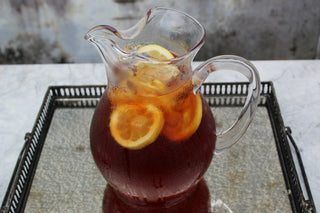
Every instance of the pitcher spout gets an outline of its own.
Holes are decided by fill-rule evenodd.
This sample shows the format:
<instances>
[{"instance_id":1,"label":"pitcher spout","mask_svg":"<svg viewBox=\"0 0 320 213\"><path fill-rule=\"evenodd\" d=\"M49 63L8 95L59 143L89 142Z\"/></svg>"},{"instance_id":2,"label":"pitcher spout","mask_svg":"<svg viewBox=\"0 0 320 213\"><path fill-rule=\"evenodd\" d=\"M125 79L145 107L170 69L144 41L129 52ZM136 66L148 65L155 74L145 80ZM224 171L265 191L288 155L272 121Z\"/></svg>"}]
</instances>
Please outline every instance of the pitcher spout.
<instances>
[{"instance_id":1,"label":"pitcher spout","mask_svg":"<svg viewBox=\"0 0 320 213\"><path fill-rule=\"evenodd\" d=\"M124 38L119 32L119 31L112 27L107 25L100 25L94 27L87 32L85 36L85 39L94 45L98 51L104 64L106 68L107 77L109 86L111 82L111 84L116 84L117 80L115 74L115 67L119 67L120 65L125 66L126 62L126 58L128 55L124 50L122 46L124 42ZM118 63L120 59L123 63ZM126 70L125 68L120 70Z\"/></svg>"},{"instance_id":2,"label":"pitcher spout","mask_svg":"<svg viewBox=\"0 0 320 213\"><path fill-rule=\"evenodd\" d=\"M100 54L104 53L104 50L107 50L114 54L120 54L124 55L129 54L133 51L128 51L127 47L132 46L136 43L135 40L138 36L144 27L145 26L146 18L143 18L136 24L128 29L124 30L119 30L111 26L107 25L99 25L94 27L87 32L85 36L85 39L92 43L97 47ZM109 64L107 55L101 55L102 59Z\"/></svg>"},{"instance_id":3,"label":"pitcher spout","mask_svg":"<svg viewBox=\"0 0 320 213\"><path fill-rule=\"evenodd\" d=\"M110 84L110 80L116 82L114 75L114 71L115 67L121 66L122 68L128 66L136 61L138 57L135 53L134 47L137 47L135 39L137 38L139 34L142 30L145 24L145 18L142 18L137 24L130 28L125 30L118 30L112 26L106 25L100 25L96 26L91 29L86 33L84 38L95 46L99 53L106 68L108 80Z\"/></svg>"},{"instance_id":4,"label":"pitcher spout","mask_svg":"<svg viewBox=\"0 0 320 213\"><path fill-rule=\"evenodd\" d=\"M115 54L120 50L117 46L117 44L121 38L121 37L118 31L114 28L110 26L106 25L100 25L94 27L87 32L85 36L85 39L93 44L97 49L105 65L109 65L115 62L113 60Z\"/></svg>"},{"instance_id":5,"label":"pitcher spout","mask_svg":"<svg viewBox=\"0 0 320 213\"><path fill-rule=\"evenodd\" d=\"M168 65L172 65L179 70L181 79L189 79L192 73L191 68L191 62L198 51L204 42L205 36L205 30L195 19L182 12L171 9L156 7L149 10L144 18L140 19L137 24L125 30L119 30L113 27L106 25L101 25L94 27L87 32L85 39L92 43L97 49L107 69L108 83L117 84L125 75L122 74L128 72L134 75L138 68L142 68L141 64L146 64L151 63L153 68L160 65L164 67ZM141 51L141 47L153 45L161 46L161 48L166 49L172 57L160 58ZM159 69L149 69L151 73ZM148 73L148 75L153 76L153 74ZM120 70L122 75L119 75Z\"/></svg>"}]
</instances>

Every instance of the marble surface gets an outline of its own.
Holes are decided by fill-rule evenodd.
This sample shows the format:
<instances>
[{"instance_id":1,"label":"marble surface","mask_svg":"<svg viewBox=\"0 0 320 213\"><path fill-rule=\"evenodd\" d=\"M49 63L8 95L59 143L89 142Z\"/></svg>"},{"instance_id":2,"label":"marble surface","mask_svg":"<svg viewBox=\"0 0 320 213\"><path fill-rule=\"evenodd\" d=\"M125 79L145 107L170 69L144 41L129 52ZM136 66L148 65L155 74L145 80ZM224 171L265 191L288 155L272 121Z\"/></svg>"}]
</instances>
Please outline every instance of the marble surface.
<instances>
[{"instance_id":1,"label":"marble surface","mask_svg":"<svg viewBox=\"0 0 320 213\"><path fill-rule=\"evenodd\" d=\"M54 65L49 64L45 65L0 65L0 72L0 148L0 202L2 203L3 198L7 189L17 158L24 142L24 133L31 131L42 102L45 93L49 85L75 85L106 84L106 78L103 64L64 64ZM299 61L252 61L259 71L260 75L262 81L273 81L285 126L291 126L293 136L301 153L307 175L317 209L320 209L320 163L320 155L318 155L320 148L319 140L320 136L320 60L303 60ZM219 72L208 77L208 81L237 81L239 76L232 72L225 73ZM240 77L239 81L243 81L245 79Z\"/></svg>"}]
</instances>

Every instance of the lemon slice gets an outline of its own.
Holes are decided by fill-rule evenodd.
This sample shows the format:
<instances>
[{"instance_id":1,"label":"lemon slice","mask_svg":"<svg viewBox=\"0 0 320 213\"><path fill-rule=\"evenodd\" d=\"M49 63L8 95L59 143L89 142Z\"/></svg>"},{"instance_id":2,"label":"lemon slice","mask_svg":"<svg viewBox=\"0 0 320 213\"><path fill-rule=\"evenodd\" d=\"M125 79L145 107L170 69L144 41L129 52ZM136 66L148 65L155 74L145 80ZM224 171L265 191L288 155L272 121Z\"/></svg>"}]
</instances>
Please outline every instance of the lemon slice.
<instances>
[{"instance_id":1,"label":"lemon slice","mask_svg":"<svg viewBox=\"0 0 320 213\"><path fill-rule=\"evenodd\" d=\"M127 83L128 87L135 95L140 96L156 96L160 95L166 91L167 87L160 81L156 79L153 79L146 81L145 82L143 78L139 78L140 76L136 75L138 76L128 79Z\"/></svg>"},{"instance_id":2,"label":"lemon slice","mask_svg":"<svg viewBox=\"0 0 320 213\"><path fill-rule=\"evenodd\" d=\"M167 105L169 106L165 111L165 124L163 128L163 132L165 136L169 139L173 141L182 141L189 138L195 133L199 126L201 122L202 116L202 101L199 93L196 95L191 91L187 98L184 99L180 102L175 103L172 107L169 102Z\"/></svg>"},{"instance_id":3,"label":"lemon slice","mask_svg":"<svg viewBox=\"0 0 320 213\"><path fill-rule=\"evenodd\" d=\"M161 110L155 106L151 104L123 104L115 108L112 113L110 119L110 127L111 133L115 140L122 146L129 149L141 149L155 141L162 130L164 123L164 119L163 114Z\"/></svg>"},{"instance_id":4,"label":"lemon slice","mask_svg":"<svg viewBox=\"0 0 320 213\"><path fill-rule=\"evenodd\" d=\"M165 60L169 59L173 59L174 57L172 53L165 48L159 45L154 44L150 44L145 46L140 47L137 51L137 53L145 53L155 58Z\"/></svg>"},{"instance_id":5,"label":"lemon slice","mask_svg":"<svg viewBox=\"0 0 320 213\"><path fill-rule=\"evenodd\" d=\"M167 63L169 62L151 61L146 61L142 60L135 63L135 75L129 78L128 81L130 89L137 95L150 96L159 95L165 93L168 88L167 87L171 82L178 78L180 71L177 66ZM145 53L155 58L163 60L170 59L174 58L170 51L161 46L154 44L143 46L138 49L136 53Z\"/></svg>"}]
</instances>

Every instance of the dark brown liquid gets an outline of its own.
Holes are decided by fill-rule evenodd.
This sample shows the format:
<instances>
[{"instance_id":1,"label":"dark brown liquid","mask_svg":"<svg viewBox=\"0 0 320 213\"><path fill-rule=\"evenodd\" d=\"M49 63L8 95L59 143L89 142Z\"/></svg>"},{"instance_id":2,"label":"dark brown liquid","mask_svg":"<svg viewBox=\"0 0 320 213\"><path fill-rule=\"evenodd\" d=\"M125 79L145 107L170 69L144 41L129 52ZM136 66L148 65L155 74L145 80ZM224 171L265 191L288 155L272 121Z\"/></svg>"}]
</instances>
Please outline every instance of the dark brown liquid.
<instances>
[{"instance_id":1,"label":"dark brown liquid","mask_svg":"<svg viewBox=\"0 0 320 213\"><path fill-rule=\"evenodd\" d=\"M127 149L121 146L115 141L110 132L109 125L111 110L111 104L106 91L100 101L97 107L92 120L90 136L92 154L97 165L103 175L113 189L124 199L129 199L137 204L143 205L145 203L165 203L177 199L181 195L192 188L198 183L209 166L214 152L216 139L215 130L215 122L209 107L202 97L203 112L202 119L199 127L195 133L189 138L183 141L177 142L171 141L161 134L153 143L139 150L133 150Z\"/></svg>"}]
</instances>

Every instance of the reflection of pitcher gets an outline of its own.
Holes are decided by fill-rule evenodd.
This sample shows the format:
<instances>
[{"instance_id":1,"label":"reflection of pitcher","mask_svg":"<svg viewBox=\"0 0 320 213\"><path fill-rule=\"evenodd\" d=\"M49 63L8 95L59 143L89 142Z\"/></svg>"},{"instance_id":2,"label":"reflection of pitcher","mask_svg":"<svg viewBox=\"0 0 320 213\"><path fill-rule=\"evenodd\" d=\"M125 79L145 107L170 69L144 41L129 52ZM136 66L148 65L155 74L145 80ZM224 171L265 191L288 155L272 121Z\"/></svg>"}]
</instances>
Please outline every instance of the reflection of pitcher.
<instances>
[{"instance_id":1,"label":"reflection of pitcher","mask_svg":"<svg viewBox=\"0 0 320 213\"><path fill-rule=\"evenodd\" d=\"M186 14L175 10L163 8L154 8L149 10L145 18L140 20L136 25L129 29L121 31L109 26L103 25L92 28L86 35L86 39L94 44L98 49L107 68L108 86L97 107L92 121L90 134L91 148L94 159L102 174L120 198L131 203L140 205L155 204L172 205L187 195L202 178L211 161L214 151L221 151L236 143L246 130L256 109L260 90L260 83L257 71L249 62L242 58L234 56L222 56L211 58L192 71L191 64L193 59L205 40L205 30L196 20ZM211 72L223 70L228 69L238 71L249 79L249 87L247 99L238 119L226 132L215 134L215 123L209 107L198 90L201 85Z\"/></svg>"}]
</instances>

